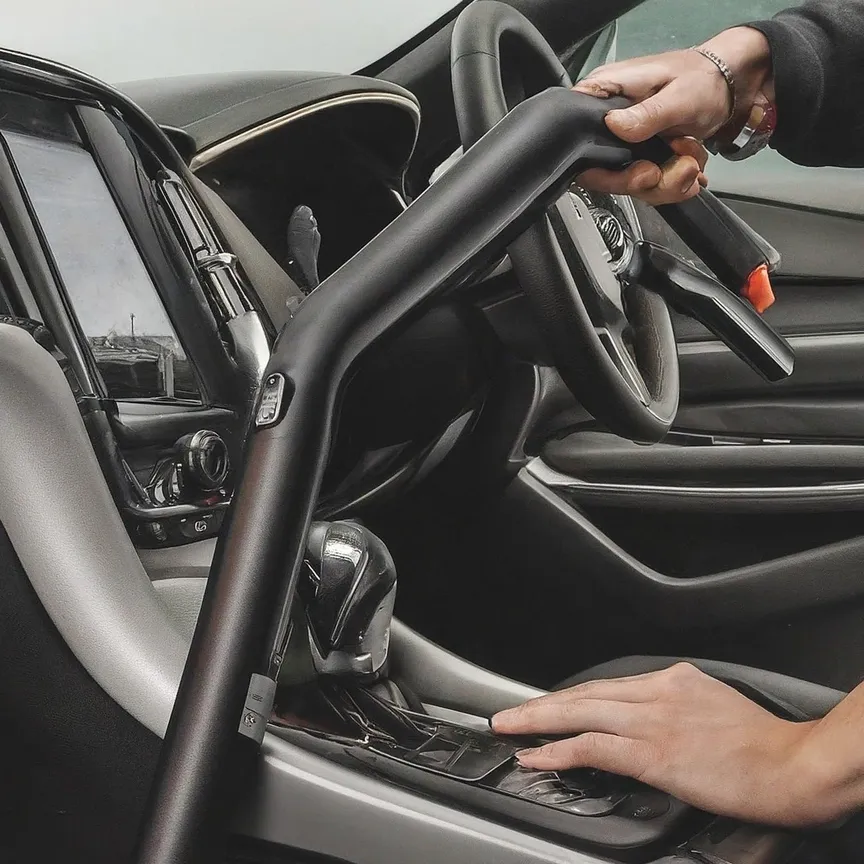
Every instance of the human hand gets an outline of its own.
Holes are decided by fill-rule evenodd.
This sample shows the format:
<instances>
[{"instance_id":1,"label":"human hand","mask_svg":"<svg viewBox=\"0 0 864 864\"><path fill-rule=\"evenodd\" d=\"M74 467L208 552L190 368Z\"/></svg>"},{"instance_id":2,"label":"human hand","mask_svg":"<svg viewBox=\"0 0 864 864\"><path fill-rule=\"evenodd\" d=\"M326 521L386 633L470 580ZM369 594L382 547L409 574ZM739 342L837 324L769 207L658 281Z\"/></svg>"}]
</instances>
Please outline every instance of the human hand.
<instances>
[{"instance_id":1,"label":"human hand","mask_svg":"<svg viewBox=\"0 0 864 864\"><path fill-rule=\"evenodd\" d=\"M779 719L728 686L702 673L691 664L681 663L663 671L614 680L589 682L533 700L493 717L492 728L498 734L575 736L517 754L522 766L544 771L591 767L635 778L709 812L756 822L797 826L829 822L853 808L862 791L837 780L843 770L825 756L833 751L833 762L838 762L837 733L831 731L831 715L819 722L795 723ZM861 739L857 730L852 741Z\"/></svg>"},{"instance_id":2,"label":"human hand","mask_svg":"<svg viewBox=\"0 0 864 864\"><path fill-rule=\"evenodd\" d=\"M669 139L677 155L662 167L640 160L621 172L594 170L580 176L579 183L596 191L633 195L653 204L675 203L694 196L706 182L704 172L707 154L697 142L711 137L727 124L734 127L739 118L742 124L754 102L762 93L772 97L770 49L764 35L750 28L741 27L725 31L702 45L725 61L735 80L734 100L725 79L713 62L696 51L686 50L633 59L601 67L579 82L574 89L601 98L624 96L634 103L630 108L610 111L606 119L609 129L623 140L637 144L656 135Z\"/></svg>"},{"instance_id":3,"label":"human hand","mask_svg":"<svg viewBox=\"0 0 864 864\"><path fill-rule=\"evenodd\" d=\"M700 189L709 183L704 172L709 153L696 138L680 137L667 142L676 154L661 167L650 161L640 160L619 171L592 169L581 174L577 181L580 186L592 191L633 196L654 206L680 202L696 196Z\"/></svg>"}]
</instances>

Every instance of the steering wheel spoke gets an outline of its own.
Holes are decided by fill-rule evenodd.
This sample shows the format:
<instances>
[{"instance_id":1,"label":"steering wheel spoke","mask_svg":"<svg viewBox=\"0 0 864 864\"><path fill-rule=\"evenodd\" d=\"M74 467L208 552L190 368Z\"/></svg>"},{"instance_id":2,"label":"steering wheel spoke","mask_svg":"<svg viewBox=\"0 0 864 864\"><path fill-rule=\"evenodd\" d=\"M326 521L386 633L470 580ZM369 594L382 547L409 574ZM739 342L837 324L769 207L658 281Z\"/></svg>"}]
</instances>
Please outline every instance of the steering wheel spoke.
<instances>
[{"instance_id":1,"label":"steering wheel spoke","mask_svg":"<svg viewBox=\"0 0 864 864\"><path fill-rule=\"evenodd\" d=\"M622 377L633 393L645 407L651 405L651 393L624 336L624 329L596 327L595 333Z\"/></svg>"},{"instance_id":2,"label":"steering wheel spoke","mask_svg":"<svg viewBox=\"0 0 864 864\"><path fill-rule=\"evenodd\" d=\"M611 266L611 253L584 199L576 193L568 191L550 209L550 220L557 240L571 273L579 286L590 317L597 326L619 326L626 318L621 282Z\"/></svg>"}]
</instances>

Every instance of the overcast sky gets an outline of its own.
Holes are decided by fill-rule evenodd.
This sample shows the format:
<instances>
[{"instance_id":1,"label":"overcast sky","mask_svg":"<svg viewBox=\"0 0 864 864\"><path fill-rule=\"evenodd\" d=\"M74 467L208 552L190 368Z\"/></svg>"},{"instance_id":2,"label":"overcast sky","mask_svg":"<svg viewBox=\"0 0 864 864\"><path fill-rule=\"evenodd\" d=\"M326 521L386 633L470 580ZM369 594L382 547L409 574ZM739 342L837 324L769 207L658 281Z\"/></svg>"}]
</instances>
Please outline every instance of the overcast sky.
<instances>
[{"instance_id":1,"label":"overcast sky","mask_svg":"<svg viewBox=\"0 0 864 864\"><path fill-rule=\"evenodd\" d=\"M112 83L154 77L204 72L296 69L353 72L389 52L452 7L458 0L208 0L207 4L196 0L0 0L0 43L5 47L33 53L72 65Z\"/></svg>"}]
</instances>

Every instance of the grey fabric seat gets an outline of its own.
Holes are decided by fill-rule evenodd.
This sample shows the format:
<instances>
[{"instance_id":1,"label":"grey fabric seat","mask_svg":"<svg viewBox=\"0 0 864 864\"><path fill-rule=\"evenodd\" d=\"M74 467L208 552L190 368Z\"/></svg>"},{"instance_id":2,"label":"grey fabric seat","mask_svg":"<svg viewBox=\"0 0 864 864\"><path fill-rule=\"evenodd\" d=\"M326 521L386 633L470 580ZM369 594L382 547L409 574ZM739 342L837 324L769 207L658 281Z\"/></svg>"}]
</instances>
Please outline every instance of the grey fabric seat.
<instances>
[{"instance_id":1,"label":"grey fabric seat","mask_svg":"<svg viewBox=\"0 0 864 864\"><path fill-rule=\"evenodd\" d=\"M629 656L597 665L573 676L560 684L558 690L588 681L624 677L662 670L682 661L692 663L707 674L733 686L747 696L767 708L789 719L802 720L821 718L844 698L846 694L825 686L789 677L781 674L727 662L686 658L642 656Z\"/></svg>"}]
</instances>

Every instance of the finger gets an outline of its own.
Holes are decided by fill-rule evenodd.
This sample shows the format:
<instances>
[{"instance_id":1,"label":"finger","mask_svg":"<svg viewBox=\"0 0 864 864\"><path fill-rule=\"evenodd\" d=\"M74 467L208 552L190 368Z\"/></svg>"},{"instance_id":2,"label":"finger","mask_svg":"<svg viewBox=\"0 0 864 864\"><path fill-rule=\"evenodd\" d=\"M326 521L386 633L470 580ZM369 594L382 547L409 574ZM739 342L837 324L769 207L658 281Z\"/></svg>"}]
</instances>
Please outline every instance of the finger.
<instances>
[{"instance_id":1,"label":"finger","mask_svg":"<svg viewBox=\"0 0 864 864\"><path fill-rule=\"evenodd\" d=\"M576 701L601 700L609 702L634 704L655 702L664 692L665 679L661 672L651 672L638 675L619 678L585 682L573 687L551 693L535 698L515 707L498 713L491 719L492 727L496 732L501 731L505 734L516 734L503 731L513 724L519 724L525 713L546 706L566 704Z\"/></svg>"},{"instance_id":2,"label":"finger","mask_svg":"<svg viewBox=\"0 0 864 864\"><path fill-rule=\"evenodd\" d=\"M683 137L675 138L668 141L669 146L677 155L694 157L699 165L700 171L704 171L708 161L709 153L702 143L694 138L685 136Z\"/></svg>"},{"instance_id":3,"label":"finger","mask_svg":"<svg viewBox=\"0 0 864 864\"><path fill-rule=\"evenodd\" d=\"M653 95L670 82L667 67L658 63L648 62L644 60L628 61L598 68L576 84L573 89L601 98L607 98L611 96L623 96L636 101L640 101Z\"/></svg>"},{"instance_id":4,"label":"finger","mask_svg":"<svg viewBox=\"0 0 864 864\"><path fill-rule=\"evenodd\" d=\"M603 169L592 169L583 173L577 181L580 185L589 190L611 194L632 195L637 195L653 188L659 184L662 178L661 168L653 163L645 161L639 161L632 164L622 171L614 171Z\"/></svg>"},{"instance_id":5,"label":"finger","mask_svg":"<svg viewBox=\"0 0 864 864\"><path fill-rule=\"evenodd\" d=\"M661 180L657 186L641 195L641 199L654 206L665 204L681 202L698 193L699 187L698 179L700 172L699 165L693 157L685 156L676 156L664 165Z\"/></svg>"},{"instance_id":6,"label":"finger","mask_svg":"<svg viewBox=\"0 0 864 864\"><path fill-rule=\"evenodd\" d=\"M607 127L621 139L633 143L645 141L654 136L674 130L685 129L690 125L696 125L700 118L700 113L688 88L681 86L676 80L655 94L627 108L610 111L606 118Z\"/></svg>"},{"instance_id":7,"label":"finger","mask_svg":"<svg viewBox=\"0 0 864 864\"><path fill-rule=\"evenodd\" d=\"M584 682L565 689L559 690L531 700L523 704L551 704L570 701L574 699L602 699L612 701L633 703L654 701L661 691L664 679L661 672L654 671L637 675L610 679L601 679Z\"/></svg>"},{"instance_id":8,"label":"finger","mask_svg":"<svg viewBox=\"0 0 864 864\"><path fill-rule=\"evenodd\" d=\"M593 768L639 779L649 767L650 751L646 743L629 738L593 732L589 732L570 739L545 745L539 748L518 752L517 759L523 767L540 770L565 770L571 768Z\"/></svg>"},{"instance_id":9,"label":"finger","mask_svg":"<svg viewBox=\"0 0 864 864\"><path fill-rule=\"evenodd\" d=\"M647 707L640 704L597 699L580 699L571 697L569 701L547 701L537 700L527 703L519 708L493 718L493 729L496 733L511 735L540 734L546 735L563 734L575 734L592 731L614 734L632 734L645 724Z\"/></svg>"}]
</instances>

